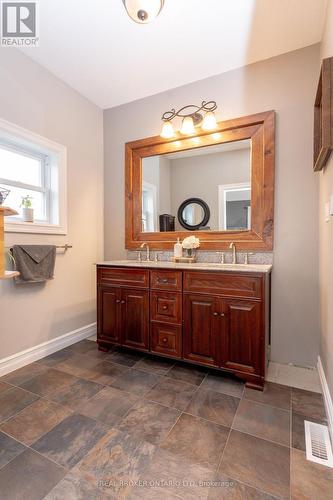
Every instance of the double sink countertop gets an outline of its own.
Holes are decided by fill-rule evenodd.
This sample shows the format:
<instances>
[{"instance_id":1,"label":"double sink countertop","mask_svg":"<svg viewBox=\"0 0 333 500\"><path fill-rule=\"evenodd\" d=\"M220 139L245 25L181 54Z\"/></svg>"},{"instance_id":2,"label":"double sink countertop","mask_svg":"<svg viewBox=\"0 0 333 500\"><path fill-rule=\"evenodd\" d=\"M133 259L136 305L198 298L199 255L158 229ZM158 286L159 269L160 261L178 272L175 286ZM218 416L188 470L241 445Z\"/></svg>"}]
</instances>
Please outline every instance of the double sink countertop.
<instances>
[{"instance_id":1,"label":"double sink countertop","mask_svg":"<svg viewBox=\"0 0 333 500\"><path fill-rule=\"evenodd\" d=\"M190 270L200 270L204 271L209 270L221 271L244 272L249 272L270 273L272 269L272 265L262 264L230 264L198 262L194 263L178 263L167 261L141 261L141 262L134 260L114 260L110 261L104 261L95 263L98 266L123 267L148 268L152 269L156 268L161 269L183 270L181 269Z\"/></svg>"}]
</instances>

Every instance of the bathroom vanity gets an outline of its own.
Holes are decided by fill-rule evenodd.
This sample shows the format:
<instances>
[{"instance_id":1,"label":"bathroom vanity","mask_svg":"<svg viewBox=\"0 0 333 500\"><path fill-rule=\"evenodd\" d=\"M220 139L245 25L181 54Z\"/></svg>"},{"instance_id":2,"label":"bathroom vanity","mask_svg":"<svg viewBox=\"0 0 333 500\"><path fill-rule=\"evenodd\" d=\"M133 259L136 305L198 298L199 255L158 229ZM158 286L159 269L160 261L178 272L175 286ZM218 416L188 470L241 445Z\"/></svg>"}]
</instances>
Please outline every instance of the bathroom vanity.
<instances>
[{"instance_id":1,"label":"bathroom vanity","mask_svg":"<svg viewBox=\"0 0 333 500\"><path fill-rule=\"evenodd\" d=\"M264 384L269 332L270 265L193 264L177 264L165 262L111 261L97 264L98 318L98 339L99 349L104 350L116 345L181 360L230 372L243 379L248 387L262 389Z\"/></svg>"}]
</instances>

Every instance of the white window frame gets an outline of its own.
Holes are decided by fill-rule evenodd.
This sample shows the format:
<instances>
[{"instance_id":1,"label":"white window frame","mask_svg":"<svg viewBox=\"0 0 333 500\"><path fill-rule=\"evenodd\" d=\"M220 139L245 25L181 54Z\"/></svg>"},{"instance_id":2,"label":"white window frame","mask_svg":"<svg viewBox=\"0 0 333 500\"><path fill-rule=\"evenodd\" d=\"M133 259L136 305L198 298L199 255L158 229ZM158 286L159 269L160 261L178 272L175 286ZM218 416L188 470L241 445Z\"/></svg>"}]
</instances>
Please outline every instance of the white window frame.
<instances>
[{"instance_id":1,"label":"white window frame","mask_svg":"<svg viewBox=\"0 0 333 500\"><path fill-rule=\"evenodd\" d=\"M227 229L226 210L227 194L228 192L251 190L251 182L246 182L244 183L238 183L232 184L218 185L218 193L219 215L219 230L226 231ZM251 207L248 207L248 225L247 230L251 230Z\"/></svg>"},{"instance_id":2,"label":"white window frame","mask_svg":"<svg viewBox=\"0 0 333 500\"><path fill-rule=\"evenodd\" d=\"M5 232L12 233L58 234L63 235L67 235L67 147L43 137L35 133L4 120L0 119L0 136L1 142L9 144L12 150L16 149L18 152L26 150L29 155L31 151L46 157L50 160L47 169L49 177L48 181L50 190L57 194L47 201L50 205L50 211L53 215L54 223L50 222L36 221L31 223L16 219L7 217L5 220ZM29 185L18 182L11 181L11 184L20 187L30 187ZM35 185L32 189L36 190Z\"/></svg>"}]
</instances>

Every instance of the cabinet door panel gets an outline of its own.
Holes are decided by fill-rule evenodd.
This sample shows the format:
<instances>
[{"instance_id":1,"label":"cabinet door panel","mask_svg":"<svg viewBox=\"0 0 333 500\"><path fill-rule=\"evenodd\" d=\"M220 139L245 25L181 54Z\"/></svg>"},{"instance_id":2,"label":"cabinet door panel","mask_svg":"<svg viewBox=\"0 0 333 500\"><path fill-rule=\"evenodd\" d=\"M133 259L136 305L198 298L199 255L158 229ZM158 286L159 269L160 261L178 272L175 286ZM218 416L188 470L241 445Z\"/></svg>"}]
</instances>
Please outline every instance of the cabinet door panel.
<instances>
[{"instance_id":1,"label":"cabinet door panel","mask_svg":"<svg viewBox=\"0 0 333 500\"><path fill-rule=\"evenodd\" d=\"M148 350L149 346L149 294L147 291L122 289L121 294L121 310L122 318L121 322L122 328L122 344L130 347L144 349Z\"/></svg>"},{"instance_id":2,"label":"cabinet door panel","mask_svg":"<svg viewBox=\"0 0 333 500\"><path fill-rule=\"evenodd\" d=\"M158 322L151 322L151 351L153 352L165 354L174 357L181 357L181 348L182 330L181 326L160 323Z\"/></svg>"},{"instance_id":3,"label":"cabinet door panel","mask_svg":"<svg viewBox=\"0 0 333 500\"><path fill-rule=\"evenodd\" d=\"M182 322L182 295L178 293L166 292L155 291L150 293L151 303L151 320L160 321L168 323L181 324Z\"/></svg>"},{"instance_id":4,"label":"cabinet door panel","mask_svg":"<svg viewBox=\"0 0 333 500\"><path fill-rule=\"evenodd\" d=\"M225 323L222 353L222 366L233 369L249 373L260 373L261 365L261 345L264 345L262 322L262 306L260 302L242 301L223 301L223 306L225 314L224 321Z\"/></svg>"},{"instance_id":5,"label":"cabinet door panel","mask_svg":"<svg viewBox=\"0 0 333 500\"><path fill-rule=\"evenodd\" d=\"M115 343L120 343L120 323L119 319L120 297L120 291L118 288L98 286L98 339L105 340Z\"/></svg>"},{"instance_id":6,"label":"cabinet door panel","mask_svg":"<svg viewBox=\"0 0 333 500\"><path fill-rule=\"evenodd\" d=\"M183 353L184 358L210 365L218 365L218 344L221 333L220 323L220 317L217 313L218 305L218 301L215 297L196 295L184 295L184 330Z\"/></svg>"}]
</instances>

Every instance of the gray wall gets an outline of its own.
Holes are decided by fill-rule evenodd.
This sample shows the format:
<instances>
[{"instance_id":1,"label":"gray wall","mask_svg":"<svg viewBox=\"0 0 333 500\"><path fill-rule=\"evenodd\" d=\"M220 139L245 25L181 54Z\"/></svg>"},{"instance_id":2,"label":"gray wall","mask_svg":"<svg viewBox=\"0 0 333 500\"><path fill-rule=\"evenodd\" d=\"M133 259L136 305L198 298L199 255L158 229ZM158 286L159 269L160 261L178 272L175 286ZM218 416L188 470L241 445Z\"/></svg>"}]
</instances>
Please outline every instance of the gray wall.
<instances>
[{"instance_id":1,"label":"gray wall","mask_svg":"<svg viewBox=\"0 0 333 500\"><path fill-rule=\"evenodd\" d=\"M205 99L216 99L219 107L218 119L226 119L272 109L277 111L276 156L275 228L274 272L272 278L272 360L284 363L292 362L303 365L315 365L319 344L318 264L318 178L312 174L312 148L313 104L319 67L319 46L315 45L238 69L121 106L104 111L105 177L105 255L106 259L126 257L124 241L125 222L124 201L124 142L159 134L161 125L160 118L163 112L174 107L178 108L188 103L198 103Z\"/></svg>"},{"instance_id":2,"label":"gray wall","mask_svg":"<svg viewBox=\"0 0 333 500\"><path fill-rule=\"evenodd\" d=\"M328 223L325 220L325 204L329 201L330 197L333 193L333 155L331 155L329 162L323 171L314 175L319 178L320 182L319 217L319 244L320 266L320 309L321 331L321 346L320 353L331 395L333 399L333 263L332 259L333 237L333 218L331 217ZM333 57L333 1L329 0L326 22L321 53L322 58Z\"/></svg>"},{"instance_id":3,"label":"gray wall","mask_svg":"<svg viewBox=\"0 0 333 500\"><path fill-rule=\"evenodd\" d=\"M103 257L103 118L102 111L29 58L15 49L1 48L0 53L0 117L64 145L67 147L68 231L67 236L18 234L8 233L4 236L6 247L15 244L73 244L73 249L68 250L66 254L57 256L55 274L55 279L44 285L33 285L15 286L12 281L0 282L0 358L19 352L91 323L95 321L95 262Z\"/></svg>"}]
</instances>

